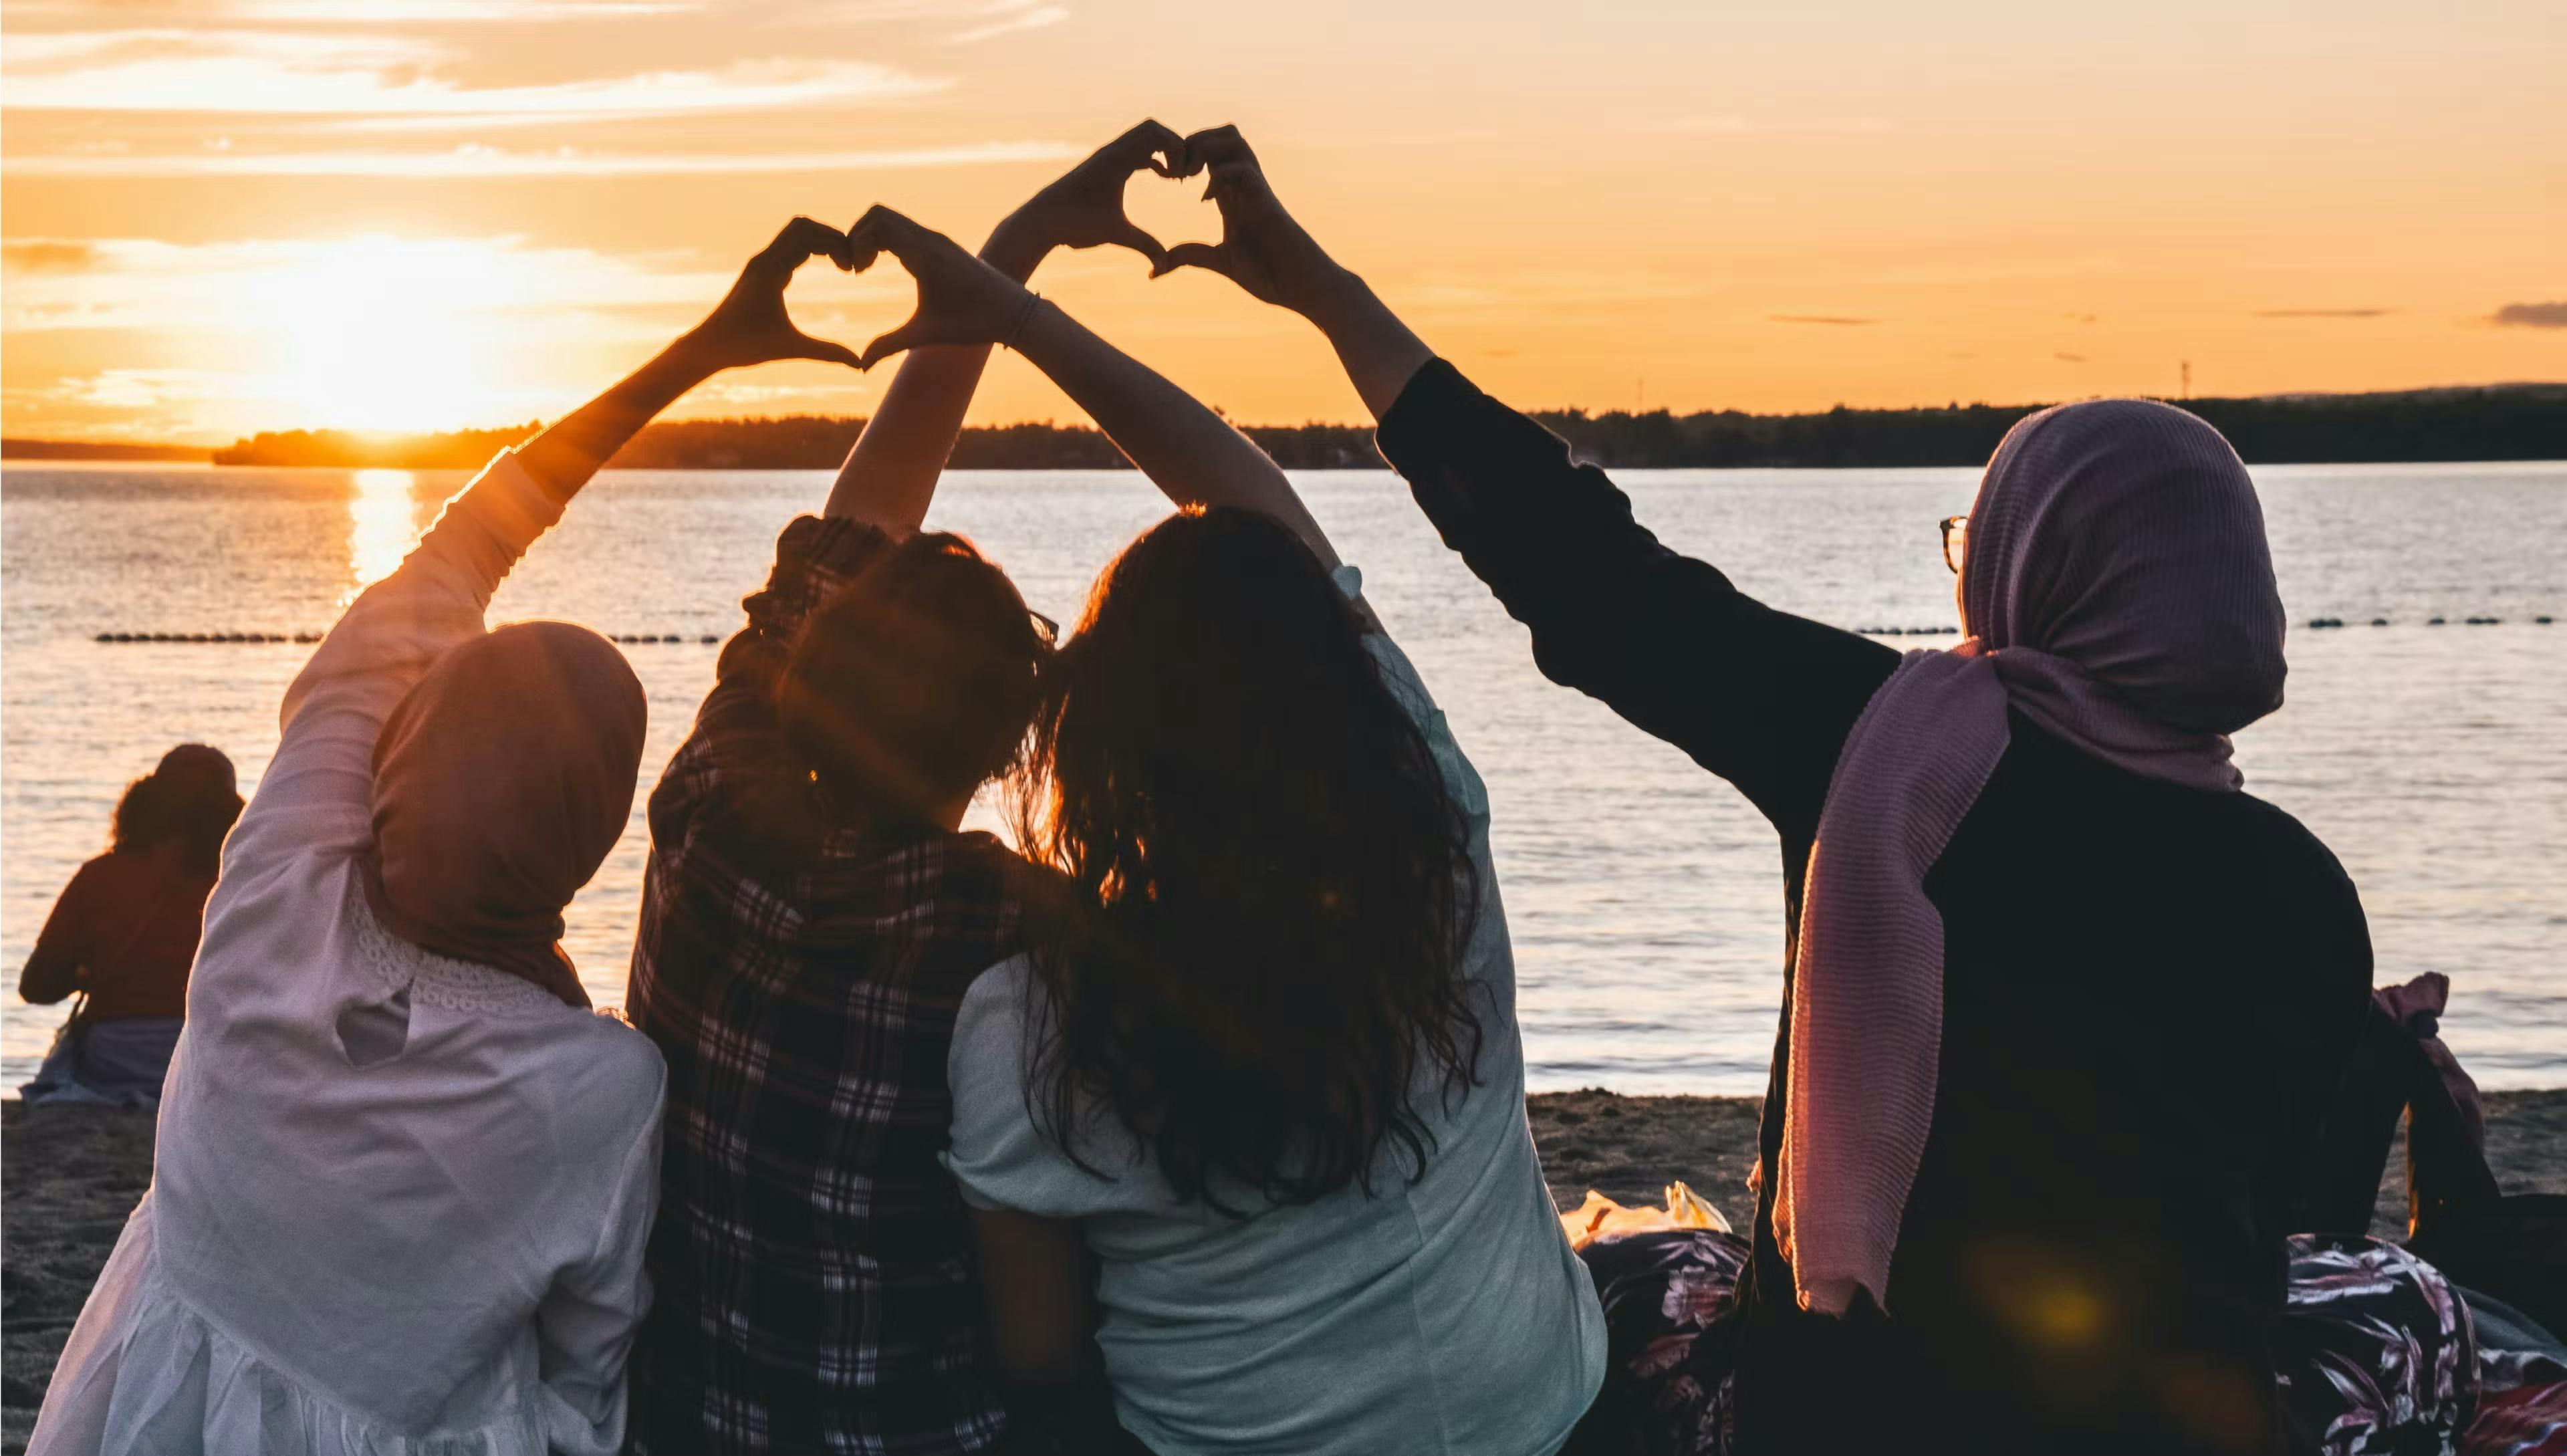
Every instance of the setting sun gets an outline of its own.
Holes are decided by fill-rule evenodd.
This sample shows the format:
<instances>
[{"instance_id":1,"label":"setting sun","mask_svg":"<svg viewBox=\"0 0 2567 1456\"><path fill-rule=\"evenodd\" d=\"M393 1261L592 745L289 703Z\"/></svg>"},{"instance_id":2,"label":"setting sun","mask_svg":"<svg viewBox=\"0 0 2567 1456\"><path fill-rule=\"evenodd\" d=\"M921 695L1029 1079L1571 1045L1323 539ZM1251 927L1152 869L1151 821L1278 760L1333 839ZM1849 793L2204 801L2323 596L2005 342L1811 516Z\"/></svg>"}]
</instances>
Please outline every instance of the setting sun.
<instances>
[{"instance_id":1,"label":"setting sun","mask_svg":"<svg viewBox=\"0 0 2567 1456\"><path fill-rule=\"evenodd\" d=\"M274 320L280 392L305 427L371 431L438 430L489 419L492 402L481 386L507 359L486 311L494 272L487 254L466 245L421 243L372 235L316 250L302 265L260 279L260 313Z\"/></svg>"}]
</instances>

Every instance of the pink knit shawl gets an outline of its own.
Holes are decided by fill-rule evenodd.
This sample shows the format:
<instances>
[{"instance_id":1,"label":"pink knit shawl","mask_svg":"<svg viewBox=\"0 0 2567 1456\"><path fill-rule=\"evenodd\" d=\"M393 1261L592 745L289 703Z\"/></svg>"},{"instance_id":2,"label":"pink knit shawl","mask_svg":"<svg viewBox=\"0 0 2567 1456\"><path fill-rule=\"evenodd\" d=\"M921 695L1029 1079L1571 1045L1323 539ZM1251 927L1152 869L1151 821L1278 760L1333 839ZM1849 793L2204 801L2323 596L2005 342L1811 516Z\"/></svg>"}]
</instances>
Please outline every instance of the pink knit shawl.
<instances>
[{"instance_id":1,"label":"pink knit shawl","mask_svg":"<svg viewBox=\"0 0 2567 1456\"><path fill-rule=\"evenodd\" d=\"M2244 466L2222 437L2195 416L2154 402L2105 401L2053 408L2018 423L1990 460L1970 516L1961 583L1968 638L1950 652L1910 652L1865 707L1841 752L1809 859L1792 994L1786 1120L1774 1225L1804 1309L1842 1314L1860 1289L1885 1310L1891 1255L1935 1107L1942 1004L1943 924L1922 883L2009 745L2008 708L2085 752L2140 775L2211 792L2240 787L2227 735L2281 705L2284 625L2257 498Z\"/></svg>"}]
</instances>

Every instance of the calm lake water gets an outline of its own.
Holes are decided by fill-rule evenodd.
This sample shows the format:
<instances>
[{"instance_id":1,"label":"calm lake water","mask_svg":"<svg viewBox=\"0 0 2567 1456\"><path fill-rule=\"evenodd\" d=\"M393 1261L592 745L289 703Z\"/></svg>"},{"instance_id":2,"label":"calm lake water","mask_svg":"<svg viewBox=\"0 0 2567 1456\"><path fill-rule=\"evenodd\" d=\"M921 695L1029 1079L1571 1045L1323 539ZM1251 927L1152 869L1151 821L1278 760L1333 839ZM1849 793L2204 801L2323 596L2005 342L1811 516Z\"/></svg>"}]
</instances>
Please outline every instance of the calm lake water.
<instances>
[{"instance_id":1,"label":"calm lake water","mask_svg":"<svg viewBox=\"0 0 2567 1456\"><path fill-rule=\"evenodd\" d=\"M2300 816L2337 851L2362 888L2384 981L2442 970L2456 983L2446 1036L2483 1084L2567 1086L2567 625L2533 626L2534 615L2567 616L2567 463L2258 468L2292 631L2290 706L2239 741L2249 787ZM1776 1023L1782 921L1776 839L1727 785L1533 669L1525 635L1441 545L1392 476L1347 470L1300 477L1313 507L1438 697L1490 786L1497 857L1518 950L1528 1055L1536 1088L1759 1093ZM63 880L103 844L115 795L172 742L201 738L230 752L251 790L274 748L279 697L310 648L279 645L97 645L98 632L319 632L360 585L392 569L462 474L43 466L0 471L0 951L15 977ZM697 640L737 626L737 600L763 578L778 528L826 495L825 472L613 472L600 478L505 586L492 618L556 617L687 641L627 649L651 696L645 792L709 684L715 649ZM1975 470L1624 471L1641 516L1676 547L1709 557L1770 604L1848 626L1937 627L1955 619L1934 521L1969 506ZM955 472L930 523L970 534L1012 572L1035 607L1067 622L1110 553L1165 509L1131 472ZM570 914L569 947L600 1002L620 1002L645 840L639 794L632 828ZM54 1033L62 1009L26 1007L9 994L0 1034L0 1081L12 1096ZM2137 1005L2197 1005L2199 987L2182 991ZM1701 671L1718 672L1719 642L1705 641Z\"/></svg>"}]
</instances>

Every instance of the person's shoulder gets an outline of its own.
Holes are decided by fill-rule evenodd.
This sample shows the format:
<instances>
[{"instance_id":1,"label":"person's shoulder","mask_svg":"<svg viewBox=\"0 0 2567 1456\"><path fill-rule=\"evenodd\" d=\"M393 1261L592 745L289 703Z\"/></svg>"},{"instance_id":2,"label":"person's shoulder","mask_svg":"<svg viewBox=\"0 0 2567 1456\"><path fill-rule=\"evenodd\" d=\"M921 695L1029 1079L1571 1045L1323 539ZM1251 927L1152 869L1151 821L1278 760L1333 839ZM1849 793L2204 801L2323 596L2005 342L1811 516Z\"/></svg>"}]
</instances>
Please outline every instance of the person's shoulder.
<instances>
[{"instance_id":1,"label":"person's shoulder","mask_svg":"<svg viewBox=\"0 0 2567 1456\"><path fill-rule=\"evenodd\" d=\"M615 1011L586 1011L562 1016L553 1021L543 1061L557 1106L571 1120L595 1119L599 1135L657 1114L667 1081L666 1061L656 1044Z\"/></svg>"},{"instance_id":2,"label":"person's shoulder","mask_svg":"<svg viewBox=\"0 0 2567 1456\"><path fill-rule=\"evenodd\" d=\"M86 894L110 888L122 882L135 867L135 857L111 850L90 858L77 868L65 886L65 894Z\"/></svg>"},{"instance_id":3,"label":"person's shoulder","mask_svg":"<svg viewBox=\"0 0 2567 1456\"><path fill-rule=\"evenodd\" d=\"M966 1039L1017 1042L1042 994L1030 951L1020 950L995 963L972 978L967 987L957 1016L956 1038L958 1046Z\"/></svg>"},{"instance_id":4,"label":"person's shoulder","mask_svg":"<svg viewBox=\"0 0 2567 1456\"><path fill-rule=\"evenodd\" d=\"M2318 835L2288 811L2247 791L2220 795L2232 832L2246 839L2275 864L2288 866L2298 877L2311 884L2352 890L2352 880L2333 851Z\"/></svg>"}]
</instances>

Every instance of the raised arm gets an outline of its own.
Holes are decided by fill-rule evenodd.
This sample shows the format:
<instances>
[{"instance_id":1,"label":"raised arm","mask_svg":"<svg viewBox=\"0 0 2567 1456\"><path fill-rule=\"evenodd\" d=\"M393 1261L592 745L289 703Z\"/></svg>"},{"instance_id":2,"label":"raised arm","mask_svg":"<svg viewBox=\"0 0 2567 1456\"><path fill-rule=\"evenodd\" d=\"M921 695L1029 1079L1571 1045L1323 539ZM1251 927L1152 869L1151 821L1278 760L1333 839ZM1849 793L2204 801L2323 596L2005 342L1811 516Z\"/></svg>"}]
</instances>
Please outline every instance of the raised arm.
<instances>
[{"instance_id":1,"label":"raised arm","mask_svg":"<svg viewBox=\"0 0 2567 1456\"><path fill-rule=\"evenodd\" d=\"M1538 666L1554 681L1587 693L1736 785L1785 830L1813 828L1840 746L1862 708L1897 661L1895 652L1857 636L1774 610L1744 595L1712 565L1671 551L1633 518L1629 501L1599 469L1576 462L1565 440L1476 389L1395 316L1362 279L1335 262L1283 207L1247 143L1230 127L1190 137L1181 171L1208 170L1225 226L1221 243L1173 248L1169 267L1200 267L1230 277L1255 297L1299 314L1323 331L1378 425L1377 443L1445 540L1531 633Z\"/></svg>"},{"instance_id":2,"label":"raised arm","mask_svg":"<svg viewBox=\"0 0 2567 1456\"><path fill-rule=\"evenodd\" d=\"M791 357L857 365L853 351L802 335L785 315L781 292L797 266L814 253L845 259L845 235L809 219L796 219L752 260L714 312L651 362L523 446L504 453L451 501L401 567L358 597L291 685L282 704L280 746L225 849L226 879L248 857L286 852L357 852L371 837L372 753L386 716L440 653L485 629L483 613L498 585L532 541L557 521L566 503L640 427L700 382L724 369Z\"/></svg>"},{"instance_id":3,"label":"raised arm","mask_svg":"<svg viewBox=\"0 0 2567 1456\"><path fill-rule=\"evenodd\" d=\"M963 341L1008 341L1053 380L1172 501L1191 508L1234 507L1264 512L1294 530L1331 570L1338 564L1334 551L1280 467L1245 436L1171 382L1111 346L1055 307L957 247L952 240L886 208L876 207L849 232L857 266L863 267L877 251L892 252L919 282L918 314L867 348L866 364L912 348Z\"/></svg>"},{"instance_id":4,"label":"raised arm","mask_svg":"<svg viewBox=\"0 0 2567 1456\"><path fill-rule=\"evenodd\" d=\"M925 346L908 354L839 472L823 514L865 521L899 541L918 530L990 357L990 343ZM1165 265L1168 251L1124 214L1123 191L1130 177L1144 169L1170 176L1184 142L1171 129L1146 120L1050 183L1001 221L985 244L979 257L1008 279L1023 285L1054 248L1118 245L1140 253L1156 268Z\"/></svg>"}]
</instances>

